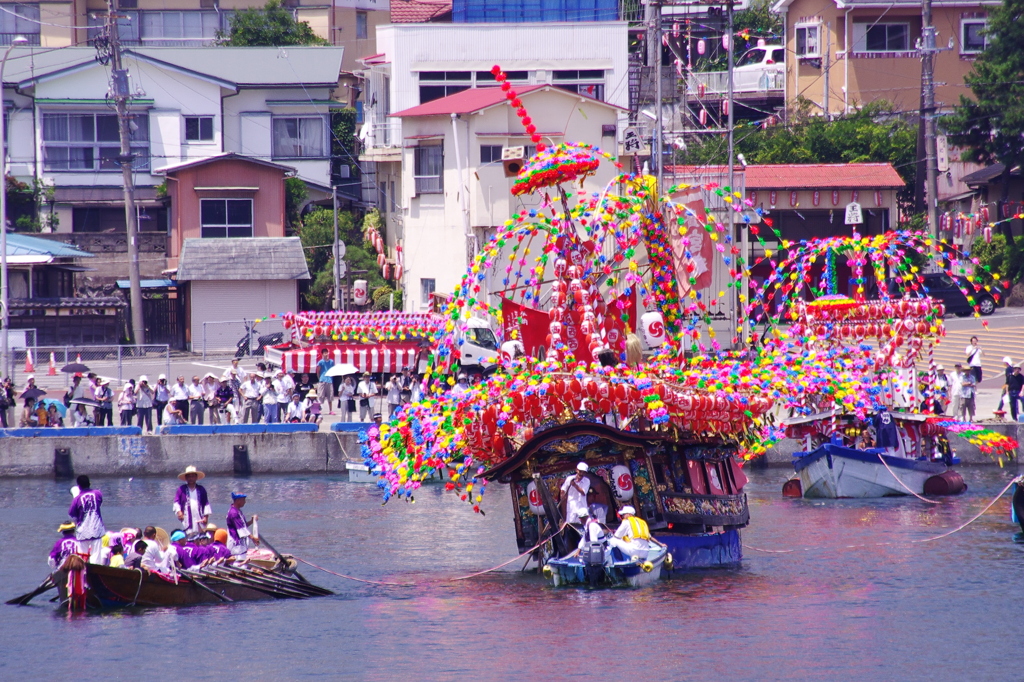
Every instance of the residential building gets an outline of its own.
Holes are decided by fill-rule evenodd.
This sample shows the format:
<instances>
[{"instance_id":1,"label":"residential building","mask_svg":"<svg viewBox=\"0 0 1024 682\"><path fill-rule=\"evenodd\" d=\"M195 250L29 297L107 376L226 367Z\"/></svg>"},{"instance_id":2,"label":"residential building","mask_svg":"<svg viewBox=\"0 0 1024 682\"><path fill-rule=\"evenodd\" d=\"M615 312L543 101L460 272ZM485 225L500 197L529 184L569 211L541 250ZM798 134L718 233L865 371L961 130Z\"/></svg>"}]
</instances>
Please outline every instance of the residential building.
<instances>
[{"instance_id":1,"label":"residential building","mask_svg":"<svg viewBox=\"0 0 1024 682\"><path fill-rule=\"evenodd\" d=\"M921 63L916 44L922 32L921 3L914 0L830 0L824 3L810 0L779 0L772 8L784 15L787 53L785 87L787 103L792 107L799 96L810 100L819 110L837 114L875 100L888 100L901 112L916 112L920 109ZM952 0L933 5L933 24L938 30L936 44L941 47L952 41L952 49L939 52L935 57L936 104L940 110L954 106L965 92L964 77L970 72L973 61L985 46L984 30L989 8L999 5L993 0Z\"/></svg>"},{"instance_id":2,"label":"residential building","mask_svg":"<svg viewBox=\"0 0 1024 682\"><path fill-rule=\"evenodd\" d=\"M450 293L458 285L470 260L517 211L541 208L543 197L535 195L513 197L510 191L515 175L506 173L502 160L503 150L510 149L513 156L529 157L535 150L500 87L469 89L395 113L403 145L394 161L379 163L381 183L385 182L401 210L388 212L388 244L393 249L402 246L404 299L407 310L428 310L433 292ZM617 124L622 108L550 85L527 85L516 91L546 143L582 142L609 149L615 148ZM618 171L607 161L595 176L587 179L585 188L600 192ZM483 283L485 294L495 295L509 288L498 273Z\"/></svg>"},{"instance_id":3,"label":"residential building","mask_svg":"<svg viewBox=\"0 0 1024 682\"><path fill-rule=\"evenodd\" d=\"M232 348L245 331L243 319L249 322L299 309L298 281L310 279L302 246L298 237L225 238L197 238L185 239L182 246L176 277L178 285L184 289L186 340L187 347L194 352L205 352L203 348L222 349Z\"/></svg>"}]
</instances>

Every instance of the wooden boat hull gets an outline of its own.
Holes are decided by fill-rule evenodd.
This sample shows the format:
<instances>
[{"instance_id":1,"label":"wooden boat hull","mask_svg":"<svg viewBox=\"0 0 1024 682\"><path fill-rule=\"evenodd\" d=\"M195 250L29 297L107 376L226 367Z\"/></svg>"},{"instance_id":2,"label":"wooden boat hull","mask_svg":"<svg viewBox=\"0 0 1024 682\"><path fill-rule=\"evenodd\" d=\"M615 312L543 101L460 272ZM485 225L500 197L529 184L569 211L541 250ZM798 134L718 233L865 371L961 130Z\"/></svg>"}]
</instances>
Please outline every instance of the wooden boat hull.
<instances>
[{"instance_id":1,"label":"wooden boat hull","mask_svg":"<svg viewBox=\"0 0 1024 682\"><path fill-rule=\"evenodd\" d=\"M943 463L907 459L853 449L826 443L813 451L794 459L794 467L799 476L804 498L869 498L908 495L908 490L918 494L924 494L925 483L929 478L946 472L949 468Z\"/></svg>"},{"instance_id":2,"label":"wooden boat hull","mask_svg":"<svg viewBox=\"0 0 1024 682\"><path fill-rule=\"evenodd\" d=\"M85 570L85 607L93 609L110 609L131 606L187 606L223 603L227 601L206 590L187 578L181 577L177 584L152 573L135 569L114 568L95 564L87 564ZM233 602L270 600L278 597L248 586L213 577L203 579L204 584L218 594ZM60 604L68 603L68 571L61 570L54 573L60 595Z\"/></svg>"},{"instance_id":3,"label":"wooden boat hull","mask_svg":"<svg viewBox=\"0 0 1024 682\"><path fill-rule=\"evenodd\" d=\"M550 569L553 586L579 585L597 587L624 587L639 588L655 584L661 577L663 568L668 552L668 547L658 547L649 551L643 556L638 556L634 562L631 557L624 561L614 561L603 566L590 567L585 565L577 555L548 561L547 565Z\"/></svg>"}]
</instances>

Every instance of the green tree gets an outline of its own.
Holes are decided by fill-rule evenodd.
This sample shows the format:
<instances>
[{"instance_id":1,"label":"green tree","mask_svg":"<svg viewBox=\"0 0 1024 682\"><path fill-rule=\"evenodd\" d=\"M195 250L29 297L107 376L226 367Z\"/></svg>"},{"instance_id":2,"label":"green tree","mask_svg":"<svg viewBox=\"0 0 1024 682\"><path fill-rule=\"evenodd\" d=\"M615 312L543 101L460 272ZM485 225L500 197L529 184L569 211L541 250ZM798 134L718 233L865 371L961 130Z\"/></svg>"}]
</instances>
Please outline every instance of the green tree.
<instances>
[{"instance_id":1,"label":"green tree","mask_svg":"<svg viewBox=\"0 0 1024 682\"><path fill-rule=\"evenodd\" d=\"M902 208L911 206L916 171L915 158L916 129L896 114L887 102L874 102L855 112L827 121L822 117L808 115L806 105L794 113L792 123L767 128L753 127L738 127L735 136L737 153L742 153L749 164L887 162L892 164L907 184L898 196ZM722 138L709 136L703 138L677 154L679 162L698 165L727 163L727 150Z\"/></svg>"},{"instance_id":2,"label":"green tree","mask_svg":"<svg viewBox=\"0 0 1024 682\"><path fill-rule=\"evenodd\" d=\"M285 178L285 210L286 224L289 229L296 230L300 226L301 211L308 197L308 188L305 182L301 179L297 177Z\"/></svg>"},{"instance_id":3,"label":"green tree","mask_svg":"<svg viewBox=\"0 0 1024 682\"><path fill-rule=\"evenodd\" d=\"M331 111L331 130L332 182L336 185L347 183L352 183L359 186L359 167L357 162L356 135L356 111L353 107ZM349 168L347 177L341 170L342 166Z\"/></svg>"},{"instance_id":4,"label":"green tree","mask_svg":"<svg viewBox=\"0 0 1024 682\"><path fill-rule=\"evenodd\" d=\"M987 47L974 62L972 70L964 79L973 96L961 95L959 104L952 115L944 118L940 122L951 143L965 149L965 159L987 165L1000 163L1004 165L1000 198L1000 206L1009 199L1011 169L1024 161L1024 51L1020 47L1024 42L1024 0L1006 0L989 11L986 33ZM1015 279L1024 275L1024 261L1021 257L1023 243L1012 234L1010 221L998 225L1006 240L1007 252L1014 257L1007 267L1009 275Z\"/></svg>"},{"instance_id":5,"label":"green tree","mask_svg":"<svg viewBox=\"0 0 1024 682\"><path fill-rule=\"evenodd\" d=\"M310 212L303 218L299 231L299 236L304 248L311 279L303 295L307 309L320 310L329 309L332 300L334 263L332 255L333 233L333 215L331 210L319 208ZM371 292L385 284L374 253L364 244L361 226L353 213L338 211L339 239L346 244L345 260L349 271L366 271L366 275L350 276L352 280L359 278L366 279Z\"/></svg>"},{"instance_id":6,"label":"green tree","mask_svg":"<svg viewBox=\"0 0 1024 682\"><path fill-rule=\"evenodd\" d=\"M221 44L229 46L278 46L301 45L329 45L328 41L316 35L308 23L296 21L289 10L281 6L279 0L269 0L264 7L237 10L231 18L228 33L220 35Z\"/></svg>"},{"instance_id":7,"label":"green tree","mask_svg":"<svg viewBox=\"0 0 1024 682\"><path fill-rule=\"evenodd\" d=\"M732 42L734 57L738 59L749 50L757 46L758 39L763 38L767 44L781 44L784 25L783 16L771 10L772 0L754 0L748 8L735 13L733 23L735 30L735 38ZM726 71L728 60L728 53L724 50L716 32L714 37L704 37L705 42L710 48L702 57L693 52L694 71ZM669 45L677 59L686 64L686 34L682 31L678 38L669 32ZM698 38L696 34L692 39L694 43ZM691 44L691 50L697 47Z\"/></svg>"}]
</instances>

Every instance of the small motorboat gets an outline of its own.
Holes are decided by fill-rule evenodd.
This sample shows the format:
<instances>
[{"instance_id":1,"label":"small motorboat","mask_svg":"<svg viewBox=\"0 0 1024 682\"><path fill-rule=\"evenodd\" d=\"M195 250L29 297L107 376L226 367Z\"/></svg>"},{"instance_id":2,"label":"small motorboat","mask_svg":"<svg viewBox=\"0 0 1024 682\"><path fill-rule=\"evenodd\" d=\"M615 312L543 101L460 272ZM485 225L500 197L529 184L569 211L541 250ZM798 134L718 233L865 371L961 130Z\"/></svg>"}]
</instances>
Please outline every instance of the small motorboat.
<instances>
[{"instance_id":1,"label":"small motorboat","mask_svg":"<svg viewBox=\"0 0 1024 682\"><path fill-rule=\"evenodd\" d=\"M645 587L653 584L660 579L663 567L671 571L672 557L665 545L656 544L642 556L624 556L618 549L610 549L599 542L561 558L550 559L543 568L543 574L551 579L555 587L566 585L581 585L593 587Z\"/></svg>"}]
</instances>

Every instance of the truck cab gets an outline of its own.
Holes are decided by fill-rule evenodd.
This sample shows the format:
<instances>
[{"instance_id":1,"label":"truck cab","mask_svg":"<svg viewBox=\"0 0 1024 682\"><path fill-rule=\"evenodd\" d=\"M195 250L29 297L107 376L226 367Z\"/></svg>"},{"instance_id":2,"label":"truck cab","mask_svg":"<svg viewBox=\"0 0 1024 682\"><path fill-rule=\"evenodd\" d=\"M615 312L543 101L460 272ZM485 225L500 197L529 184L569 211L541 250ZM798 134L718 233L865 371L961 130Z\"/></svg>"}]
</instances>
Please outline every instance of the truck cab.
<instances>
[{"instance_id":1,"label":"truck cab","mask_svg":"<svg viewBox=\"0 0 1024 682\"><path fill-rule=\"evenodd\" d=\"M460 359L462 367L467 370L476 372L484 369L498 361L500 354L500 348L496 337L488 322L478 318L470 318L467 323L467 328L460 334L459 341Z\"/></svg>"}]
</instances>

